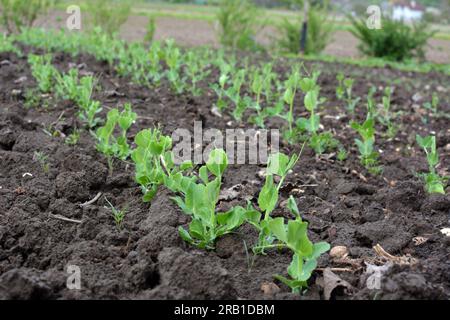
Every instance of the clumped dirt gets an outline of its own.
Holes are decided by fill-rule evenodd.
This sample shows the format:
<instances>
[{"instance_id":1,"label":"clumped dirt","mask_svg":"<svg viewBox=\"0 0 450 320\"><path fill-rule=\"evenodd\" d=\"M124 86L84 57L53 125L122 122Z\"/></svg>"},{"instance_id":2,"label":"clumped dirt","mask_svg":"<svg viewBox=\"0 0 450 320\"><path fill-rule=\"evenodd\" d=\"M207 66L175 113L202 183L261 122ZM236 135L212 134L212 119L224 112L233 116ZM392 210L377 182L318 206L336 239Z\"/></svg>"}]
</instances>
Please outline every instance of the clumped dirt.
<instances>
[{"instance_id":1,"label":"clumped dirt","mask_svg":"<svg viewBox=\"0 0 450 320\"><path fill-rule=\"evenodd\" d=\"M450 112L448 97L450 78L437 73L423 74L405 73L389 69L365 69L344 65L306 62L307 69L318 68L322 71L319 81L327 101L321 113L324 127L331 129L349 152L349 158L340 164L334 154L318 157L307 148L283 188L279 207L273 215L290 217L285 204L289 195L294 195L305 220L309 221L309 236L314 241L327 241L333 246L346 246L350 252L346 259L335 260L325 253L319 260L319 268L311 279L309 288L303 296L291 294L286 286L273 280L272 274L285 274L291 257L287 251L269 251L267 255L254 258L247 251L257 239L256 231L246 224L235 233L219 239L215 251L202 251L185 244L178 235L177 228L188 223L188 219L170 199L171 194L163 188L151 203L142 203L140 190L134 181L132 164L116 161L111 176L105 158L95 150L95 142L86 130L82 130L80 142L74 146L65 145L63 136L82 126L77 119L75 105L51 99L48 108L24 108L24 92L35 85L25 58L4 52L0 58L0 298L5 299L258 299L324 299L324 268L333 268L335 274L348 283L348 290L331 290L331 299L448 299L450 295L450 239L439 231L449 225L450 206L449 187L446 195L427 195L416 173L428 169L423 154L414 144L415 134L436 133L441 158L440 173L447 174L450 166L450 136L448 119L430 119L427 126L422 123L420 103L429 100L433 91L440 95L442 111ZM177 128L193 129L193 121L203 121L204 128L226 129L238 126L230 117L219 118L209 113L215 98L209 91L200 97L173 94L166 83L157 88L138 87L127 79L117 77L109 66L85 54L76 58L60 53L54 56L54 64L64 72L72 65L79 65L81 72L92 72L100 78L100 87L94 97L102 102L104 115L108 109L130 101L139 117L130 134L130 140L139 130L159 125L167 135ZM339 70L355 78L355 95L365 97L371 84L380 87L390 83L394 85L393 103L395 111L404 111L397 120L402 126L396 138L389 140L377 135L377 145L381 151L382 176L371 176L359 163L353 141L355 134L348 126L350 118L335 97L336 74ZM224 189L239 185L237 198L219 203L222 210L237 204L245 205L246 199L256 200L263 181L258 172L265 167L256 165L231 165L225 174ZM366 285L365 263L380 265L386 263L372 248L378 244L402 262L391 267L382 278L380 290L369 290ZM69 290L66 286L68 265L80 266L81 274L81 290ZM104 197L118 208L128 208L122 229L116 227ZM277 71L284 75L291 68L292 61L279 60L276 64ZM48 173L37 160L34 152L42 152L48 155ZM92 205L80 206L100 192L102 196ZM282 145L284 152L292 153L301 146ZM365 104L358 105L358 120L364 119ZM299 95L296 100L296 114L304 112ZM416 237L423 237L426 241L417 245ZM59 131L61 136L51 136L47 132ZM274 120L268 127L280 127Z\"/></svg>"}]
</instances>

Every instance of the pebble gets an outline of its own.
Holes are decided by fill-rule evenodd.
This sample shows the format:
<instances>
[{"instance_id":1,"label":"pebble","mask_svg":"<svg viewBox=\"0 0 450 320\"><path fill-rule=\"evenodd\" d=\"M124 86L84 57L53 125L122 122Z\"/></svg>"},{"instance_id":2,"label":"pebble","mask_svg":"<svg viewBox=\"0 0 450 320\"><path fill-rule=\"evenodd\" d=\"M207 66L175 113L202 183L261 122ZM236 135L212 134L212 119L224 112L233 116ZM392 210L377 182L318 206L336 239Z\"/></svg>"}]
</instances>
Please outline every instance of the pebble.
<instances>
[{"instance_id":1,"label":"pebble","mask_svg":"<svg viewBox=\"0 0 450 320\"><path fill-rule=\"evenodd\" d=\"M261 285L261 291L263 291L264 295L272 296L277 293L280 292L280 289L275 283L271 282L263 282Z\"/></svg>"},{"instance_id":2,"label":"pebble","mask_svg":"<svg viewBox=\"0 0 450 320\"><path fill-rule=\"evenodd\" d=\"M443 234L447 237L450 237L450 228L444 228L440 230L442 234Z\"/></svg>"},{"instance_id":3,"label":"pebble","mask_svg":"<svg viewBox=\"0 0 450 320\"><path fill-rule=\"evenodd\" d=\"M332 258L339 259L344 258L349 255L347 254L349 253L347 247L345 246L334 246L330 251L330 255Z\"/></svg>"}]
</instances>

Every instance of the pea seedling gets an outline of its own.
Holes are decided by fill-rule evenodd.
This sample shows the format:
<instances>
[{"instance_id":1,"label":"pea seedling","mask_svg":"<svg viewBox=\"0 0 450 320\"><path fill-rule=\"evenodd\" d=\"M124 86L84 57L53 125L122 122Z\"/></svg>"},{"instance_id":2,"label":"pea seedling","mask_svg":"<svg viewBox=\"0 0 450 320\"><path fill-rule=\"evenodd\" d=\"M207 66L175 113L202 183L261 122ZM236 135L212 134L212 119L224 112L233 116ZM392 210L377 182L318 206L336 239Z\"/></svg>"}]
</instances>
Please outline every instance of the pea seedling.
<instances>
[{"instance_id":1,"label":"pea seedling","mask_svg":"<svg viewBox=\"0 0 450 320\"><path fill-rule=\"evenodd\" d=\"M288 123L288 129L285 133L285 136L288 141L292 141L295 137L294 124L294 115L293 111L294 101L296 93L299 88L300 84L300 77L299 66L294 66L289 77L285 83L285 91L283 97L284 102L289 106L288 112L285 117Z\"/></svg>"},{"instance_id":2,"label":"pea seedling","mask_svg":"<svg viewBox=\"0 0 450 320\"><path fill-rule=\"evenodd\" d=\"M376 88L372 86L369 90L367 97L367 102L366 106L367 108L367 112L366 119L375 119L377 116L376 103L374 98L374 94L375 94L377 90Z\"/></svg>"},{"instance_id":3,"label":"pea seedling","mask_svg":"<svg viewBox=\"0 0 450 320\"><path fill-rule=\"evenodd\" d=\"M343 100L345 96L345 91L343 83L343 81L345 77L343 73L341 72L339 72L336 77L336 78L338 81L338 85L336 88L336 96L338 100Z\"/></svg>"},{"instance_id":4,"label":"pea seedling","mask_svg":"<svg viewBox=\"0 0 450 320\"><path fill-rule=\"evenodd\" d=\"M57 73L56 78L56 85L55 90L57 95L61 98L66 100L77 101L79 94L79 78L77 69L70 69L68 73L62 75L59 73Z\"/></svg>"},{"instance_id":5,"label":"pea seedling","mask_svg":"<svg viewBox=\"0 0 450 320\"><path fill-rule=\"evenodd\" d=\"M226 90L225 94L234 104L234 109L232 113L234 120L241 121L244 112L247 106L247 101L241 97L241 88L245 80L246 76L246 69L242 69L232 74L232 85Z\"/></svg>"},{"instance_id":6,"label":"pea seedling","mask_svg":"<svg viewBox=\"0 0 450 320\"><path fill-rule=\"evenodd\" d=\"M265 120L268 116L272 115L272 110L267 108L272 98L272 82L274 78L274 74L272 71L272 64L267 64L261 70L255 69L252 74L251 81L251 90L254 96L254 100L250 106L252 108L256 111L256 115L253 115L249 120L253 123L262 128L266 127L265 126ZM263 95L267 107L263 108L261 101Z\"/></svg>"},{"instance_id":7,"label":"pea seedling","mask_svg":"<svg viewBox=\"0 0 450 320\"><path fill-rule=\"evenodd\" d=\"M56 93L61 98L70 100L76 103L79 108L78 115L80 119L87 124L90 129L94 128L101 120L100 118L96 116L102 109L100 103L91 99L96 80L91 76L86 76L78 79L78 69L70 69L68 73L62 75L58 73L55 73L56 83Z\"/></svg>"},{"instance_id":8,"label":"pea seedling","mask_svg":"<svg viewBox=\"0 0 450 320\"><path fill-rule=\"evenodd\" d=\"M255 69L252 74L251 79L250 87L252 92L254 96L254 100L250 106L251 108L255 110L257 114L251 117L250 120L253 123L262 128L264 128L264 121L266 116L263 111L261 104L261 95L263 91L264 87L265 80L259 70Z\"/></svg>"},{"instance_id":9,"label":"pea seedling","mask_svg":"<svg viewBox=\"0 0 450 320\"><path fill-rule=\"evenodd\" d=\"M300 293L303 288L307 286L307 281L311 276L312 273L317 266L317 260L321 255L330 249L330 245L325 242L320 242L313 244L309 239L307 233L308 223L302 221L295 201L291 196L288 201L288 207L292 214L296 216L296 220L290 220L286 225L282 217L275 218L268 222L268 227L271 232L280 243L272 246L278 248L285 247L289 249L293 252L293 258L287 270L291 280L280 275L276 275L273 277L290 287L293 293Z\"/></svg>"},{"instance_id":10,"label":"pea seedling","mask_svg":"<svg viewBox=\"0 0 450 320\"><path fill-rule=\"evenodd\" d=\"M277 78L277 74L272 71L273 66L272 63L267 63L269 64L265 64L262 70L263 86L263 94L265 98L266 105L270 105L272 101L274 94L272 88L274 82L278 80Z\"/></svg>"},{"instance_id":11,"label":"pea seedling","mask_svg":"<svg viewBox=\"0 0 450 320\"><path fill-rule=\"evenodd\" d=\"M94 84L95 80L92 76L85 76L80 79L80 84L78 90L78 96L76 100L80 109L78 115L81 120L87 124L89 128L93 128L102 120L96 116L102 109L99 101L91 100L92 93L94 88Z\"/></svg>"},{"instance_id":12,"label":"pea seedling","mask_svg":"<svg viewBox=\"0 0 450 320\"><path fill-rule=\"evenodd\" d=\"M432 96L431 102L427 102L423 104L424 108L431 112L431 116L436 119L442 118L446 119L450 119L450 114L444 110L439 110L439 100L440 102L438 95L434 92ZM421 119L424 124L428 123L428 118L424 116Z\"/></svg>"},{"instance_id":13,"label":"pea seedling","mask_svg":"<svg viewBox=\"0 0 450 320\"><path fill-rule=\"evenodd\" d=\"M375 137L374 118L369 118L362 124L352 121L351 123L351 127L358 132L362 139L362 141L359 139L355 139L355 142L358 148L360 155L361 160L361 164L365 166L371 173L375 174L380 173L381 169L377 164L378 153L374 149Z\"/></svg>"},{"instance_id":14,"label":"pea seedling","mask_svg":"<svg viewBox=\"0 0 450 320\"><path fill-rule=\"evenodd\" d=\"M348 157L348 153L344 147L340 145L339 150L336 156L338 160L338 161L342 162L346 160Z\"/></svg>"},{"instance_id":15,"label":"pea seedling","mask_svg":"<svg viewBox=\"0 0 450 320\"><path fill-rule=\"evenodd\" d=\"M188 78L190 79L191 83L189 90L194 96L199 96L203 91L198 87L198 83L204 79L209 75L210 71L206 69L204 65L205 63L197 54L190 50L185 57L186 60L185 65L185 71Z\"/></svg>"},{"instance_id":16,"label":"pea seedling","mask_svg":"<svg viewBox=\"0 0 450 320\"><path fill-rule=\"evenodd\" d=\"M162 51L160 42L156 41L152 41L148 54L149 61L148 70L148 74L150 78L153 82L154 84L159 85L160 82L163 76L163 71L162 73L160 61L162 55Z\"/></svg>"},{"instance_id":17,"label":"pea seedling","mask_svg":"<svg viewBox=\"0 0 450 320\"><path fill-rule=\"evenodd\" d=\"M43 93L47 93L51 92L53 86L55 75L59 72L51 65L52 56L48 55L38 56L39 55L30 54L28 57L28 63L30 64L33 77L35 78L38 84L39 90Z\"/></svg>"},{"instance_id":18,"label":"pea seedling","mask_svg":"<svg viewBox=\"0 0 450 320\"><path fill-rule=\"evenodd\" d=\"M166 72L167 78L176 94L180 94L184 92L185 86L185 80L181 76L181 65L182 67L181 58L181 52L179 48L175 46L172 40L166 41L166 46L164 50L164 55L165 61L169 69Z\"/></svg>"},{"instance_id":19,"label":"pea seedling","mask_svg":"<svg viewBox=\"0 0 450 320\"><path fill-rule=\"evenodd\" d=\"M130 75L133 81L139 84L147 85L149 82L148 75L147 71L148 59L147 49L141 45L137 43L133 43L125 47L121 47L118 53L118 63L116 67L117 72L121 75L124 76Z\"/></svg>"},{"instance_id":20,"label":"pea seedling","mask_svg":"<svg viewBox=\"0 0 450 320\"><path fill-rule=\"evenodd\" d=\"M392 91L391 87L386 87L384 91L384 94L382 98L382 108L378 114L378 121L387 128L386 135L389 138L394 138L398 130L398 128L393 121L393 119L395 116L390 109L391 107L391 97Z\"/></svg>"},{"instance_id":21,"label":"pea seedling","mask_svg":"<svg viewBox=\"0 0 450 320\"><path fill-rule=\"evenodd\" d=\"M321 154L330 148L333 148L337 146L337 142L333 137L331 132L318 133L320 125L320 117L316 112L320 103L319 98L320 87L316 84L318 73L316 73L310 78L303 78L300 82L300 87L305 94L304 101L305 107L310 114L310 118L299 118L296 122L297 128L301 131L307 131L309 134L309 145L317 154Z\"/></svg>"},{"instance_id":22,"label":"pea seedling","mask_svg":"<svg viewBox=\"0 0 450 320\"><path fill-rule=\"evenodd\" d=\"M131 157L135 164L135 181L139 184L144 195L142 200L149 203L156 194L160 185L164 184L164 170L161 161L162 157L166 163L170 163L172 155L170 151L172 147L172 139L168 136L163 136L159 129L146 129L141 131L136 135L135 140L136 148L131 152Z\"/></svg>"},{"instance_id":23,"label":"pea seedling","mask_svg":"<svg viewBox=\"0 0 450 320\"><path fill-rule=\"evenodd\" d=\"M425 182L425 188L428 193L436 193L445 194L444 183L446 179L439 176L436 172L435 168L439 161L439 156L437 152L436 145L436 140L435 136L431 136L421 137L420 135L416 135L416 140L419 146L423 148L424 152L425 152L429 167L429 173L423 174Z\"/></svg>"},{"instance_id":24,"label":"pea seedling","mask_svg":"<svg viewBox=\"0 0 450 320\"><path fill-rule=\"evenodd\" d=\"M343 100L346 102L346 106L347 110L353 114L355 110L356 106L360 100L359 96L358 98L353 98L352 93L353 89L354 79L350 78L345 78L343 74L339 73L337 76L338 83L338 87L336 89L336 95L339 100Z\"/></svg>"},{"instance_id":25,"label":"pea seedling","mask_svg":"<svg viewBox=\"0 0 450 320\"><path fill-rule=\"evenodd\" d=\"M192 217L188 230L179 226L179 233L183 240L191 244L200 248L213 249L216 239L231 232L241 225L245 219L245 209L241 207L235 207L224 213L215 213L220 192L222 176L228 164L227 155L222 149L213 149L210 154L207 163L199 169L199 182L195 176L187 179L179 173L171 178L170 184L172 188L176 185L182 196L178 196L174 198L175 201L184 212ZM215 177L210 180L209 175L211 174Z\"/></svg>"},{"instance_id":26,"label":"pea seedling","mask_svg":"<svg viewBox=\"0 0 450 320\"><path fill-rule=\"evenodd\" d=\"M1 35L0 36L0 53L7 52L12 52L16 54L20 57L22 57L23 54L22 54L21 50L14 45L14 37L9 36L4 33Z\"/></svg>"},{"instance_id":27,"label":"pea seedling","mask_svg":"<svg viewBox=\"0 0 450 320\"><path fill-rule=\"evenodd\" d=\"M219 112L223 112L227 105L226 106L226 101L224 100L224 96L226 93L225 85L226 86L229 80L232 67L232 66L224 61L221 61L220 65L219 66L220 70L220 74L218 82L211 85L212 90L213 89L217 96L217 102L215 103L215 107L217 108Z\"/></svg>"},{"instance_id":28,"label":"pea seedling","mask_svg":"<svg viewBox=\"0 0 450 320\"><path fill-rule=\"evenodd\" d=\"M33 108L37 108L41 106L45 109L46 108L48 107L48 101L40 94L39 89L33 88L29 89L27 89L24 94L25 101L24 106L28 109Z\"/></svg>"},{"instance_id":29,"label":"pea seedling","mask_svg":"<svg viewBox=\"0 0 450 320\"><path fill-rule=\"evenodd\" d=\"M119 113L119 109L113 109L108 112L106 122L104 126L97 129L96 136L98 141L96 146L98 150L107 156L110 169L112 172L112 157L115 157L121 160L126 160L131 152L130 148L127 142L127 132L130 127L137 117L136 113L132 112L130 103L126 103L122 112ZM114 136L114 131L117 125L121 128L121 134L117 137Z\"/></svg>"},{"instance_id":30,"label":"pea seedling","mask_svg":"<svg viewBox=\"0 0 450 320\"><path fill-rule=\"evenodd\" d=\"M293 155L290 159L287 155L280 153L270 155L266 171L266 176L265 183L259 194L258 201L258 205L261 212L257 210L250 205L247 208L246 216L247 221L257 229L259 233L258 242L253 249L254 254L264 254L264 249L269 245L271 245L274 239L268 227L268 223L271 219L270 215L277 206L279 195L279 191L287 176L290 171L295 165L299 159L299 155ZM274 176L280 177L278 184L274 183ZM262 213L265 213L263 218L261 221Z\"/></svg>"},{"instance_id":31,"label":"pea seedling","mask_svg":"<svg viewBox=\"0 0 450 320\"><path fill-rule=\"evenodd\" d=\"M438 95L434 92L432 95L432 97L431 102L427 102L423 104L424 108L425 108L430 111L431 111L433 116L436 116L438 113L439 99Z\"/></svg>"}]
</instances>

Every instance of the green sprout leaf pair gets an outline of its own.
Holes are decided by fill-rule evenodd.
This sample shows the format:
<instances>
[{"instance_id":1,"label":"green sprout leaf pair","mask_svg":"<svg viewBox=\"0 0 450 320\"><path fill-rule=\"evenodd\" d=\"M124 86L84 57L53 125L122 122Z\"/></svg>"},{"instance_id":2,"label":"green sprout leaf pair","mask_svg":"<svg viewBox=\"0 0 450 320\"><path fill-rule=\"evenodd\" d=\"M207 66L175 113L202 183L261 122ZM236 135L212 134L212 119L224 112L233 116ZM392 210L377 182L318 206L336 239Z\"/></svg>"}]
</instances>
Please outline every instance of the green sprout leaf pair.
<instances>
[{"instance_id":1,"label":"green sprout leaf pair","mask_svg":"<svg viewBox=\"0 0 450 320\"><path fill-rule=\"evenodd\" d=\"M97 150L109 157L115 157L121 160L125 160L129 157L131 150L127 142L127 132L137 117L136 113L132 112L130 103L126 103L122 112L117 109L113 109L108 112L106 122L104 126L99 128L96 133L97 141ZM120 128L120 135L116 136L115 137L114 132L117 126Z\"/></svg>"},{"instance_id":2,"label":"green sprout leaf pair","mask_svg":"<svg viewBox=\"0 0 450 320\"><path fill-rule=\"evenodd\" d=\"M46 94L51 92L54 84L55 75L59 73L56 68L51 64L52 59L52 55L38 55L30 54L28 57L28 63L30 64L33 77L36 79L39 89L41 93Z\"/></svg>"},{"instance_id":3,"label":"green sprout leaf pair","mask_svg":"<svg viewBox=\"0 0 450 320\"><path fill-rule=\"evenodd\" d=\"M361 164L365 166L371 173L379 173L381 169L378 165L378 153L374 150L375 138L375 129L374 125L375 121L374 118L367 118L364 123L360 124L356 122L352 121L351 123L351 127L358 132L362 139L355 139L355 144L357 145L360 155L361 160Z\"/></svg>"},{"instance_id":4,"label":"green sprout leaf pair","mask_svg":"<svg viewBox=\"0 0 450 320\"><path fill-rule=\"evenodd\" d=\"M260 192L258 198L258 202L259 210L255 209L251 204L248 205L246 211L246 219L259 233L258 242L253 248L253 252L256 254L264 254L266 248L273 243L274 238L268 227L268 223L271 219L270 215L277 206L279 198L279 191L287 176L299 159L299 155L294 155L291 157L281 153L275 153L270 156L267 166L265 183ZM274 176L278 176L280 181L276 184L274 181Z\"/></svg>"},{"instance_id":5,"label":"green sprout leaf pair","mask_svg":"<svg viewBox=\"0 0 450 320\"><path fill-rule=\"evenodd\" d=\"M80 109L78 114L80 119L86 123L90 128L94 128L101 120L97 115L102 109L99 101L95 101L91 99L95 84L95 79L91 76L85 76L80 79L80 84L78 88L78 96L76 101Z\"/></svg>"},{"instance_id":6,"label":"green sprout leaf pair","mask_svg":"<svg viewBox=\"0 0 450 320\"><path fill-rule=\"evenodd\" d=\"M420 135L416 135L416 140L419 145L425 152L429 167L429 172L424 175L425 184L425 188L428 193L434 193L445 194L444 184L447 179L444 177L440 177L437 173L435 168L439 161L439 157L436 146L436 140L435 136L431 136L421 137Z\"/></svg>"},{"instance_id":7,"label":"green sprout leaf pair","mask_svg":"<svg viewBox=\"0 0 450 320\"><path fill-rule=\"evenodd\" d=\"M135 180L140 185L144 195L142 200L145 202L149 202L156 195L158 188L164 181L165 172L164 171L163 162L168 165L172 164L172 155L170 151L172 147L172 140L170 137L162 135L159 129L144 129L137 134L135 140L136 148L131 152L131 157L135 165Z\"/></svg>"},{"instance_id":8,"label":"green sprout leaf pair","mask_svg":"<svg viewBox=\"0 0 450 320\"><path fill-rule=\"evenodd\" d=\"M184 212L191 216L192 219L187 230L180 226L179 231L180 236L187 242L200 248L213 249L216 239L231 232L242 224L245 219L245 209L239 206L235 207L224 213L216 213L216 206L218 201L221 188L221 181L228 164L227 155L222 149L213 149L210 154L207 163L199 169L198 177L189 178L183 177L179 173L176 178L180 181L171 186L178 185L177 191L182 195L174 198L174 200ZM210 179L210 173L214 178Z\"/></svg>"},{"instance_id":9,"label":"green sprout leaf pair","mask_svg":"<svg viewBox=\"0 0 450 320\"><path fill-rule=\"evenodd\" d=\"M298 217L294 220L289 220L286 225L282 217L271 219L268 223L268 228L278 241L293 252L293 257L288 269L288 273L290 279L284 277L280 275L273 276L291 288L294 293L299 293L302 288L307 286L307 281L311 276L312 273L317 266L317 260L320 255L330 249L330 245L325 242L321 242L313 244L309 239L307 234L308 224L307 222L302 221L295 200L290 196L288 203L288 209Z\"/></svg>"},{"instance_id":10,"label":"green sprout leaf pair","mask_svg":"<svg viewBox=\"0 0 450 320\"><path fill-rule=\"evenodd\" d=\"M307 133L309 145L317 154L321 154L325 152L329 149L336 148L338 143L330 131L319 133L320 127L320 117L317 113L317 109L324 100L319 98L320 88L316 83L319 73L315 72L312 77L305 77L300 82L300 88L305 93L304 100L305 109L311 114L308 118L304 117L297 119L296 124L298 131Z\"/></svg>"},{"instance_id":11,"label":"green sprout leaf pair","mask_svg":"<svg viewBox=\"0 0 450 320\"><path fill-rule=\"evenodd\" d=\"M338 81L338 85L336 89L336 97L340 100L342 100L346 102L346 107L349 112L353 114L358 103L361 100L360 97L353 98L352 93L353 89L354 79L350 78L345 78L344 74L343 73L339 73L336 77Z\"/></svg>"}]
</instances>

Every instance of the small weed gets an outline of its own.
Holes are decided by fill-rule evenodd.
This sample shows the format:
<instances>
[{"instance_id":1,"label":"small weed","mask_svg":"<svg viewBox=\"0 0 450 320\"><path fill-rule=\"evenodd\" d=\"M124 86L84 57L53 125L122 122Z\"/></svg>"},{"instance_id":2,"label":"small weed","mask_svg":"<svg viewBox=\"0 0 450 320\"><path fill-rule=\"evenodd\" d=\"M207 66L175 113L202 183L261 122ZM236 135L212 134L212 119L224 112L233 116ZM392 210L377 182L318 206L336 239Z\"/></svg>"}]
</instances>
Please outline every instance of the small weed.
<instances>
[{"instance_id":1,"label":"small weed","mask_svg":"<svg viewBox=\"0 0 450 320\"><path fill-rule=\"evenodd\" d=\"M421 137L420 135L416 135L416 140L418 144L425 152L429 167L429 173L423 174L425 182L425 188L428 193L436 193L445 194L444 183L447 179L438 175L435 168L439 161L439 156L437 152L436 145L436 140L435 136L431 136Z\"/></svg>"},{"instance_id":2,"label":"small weed","mask_svg":"<svg viewBox=\"0 0 450 320\"><path fill-rule=\"evenodd\" d=\"M362 124L352 121L351 123L351 127L358 132L362 139L355 139L355 142L358 148L360 154L361 164L365 166L370 173L377 174L381 172L381 168L378 164L378 153L374 150L375 136L374 119L368 119Z\"/></svg>"},{"instance_id":3,"label":"small weed","mask_svg":"<svg viewBox=\"0 0 450 320\"><path fill-rule=\"evenodd\" d=\"M80 136L80 130L75 128L72 132L72 133L68 135L65 139L65 144L70 145L75 145L79 142Z\"/></svg>"},{"instance_id":4,"label":"small weed","mask_svg":"<svg viewBox=\"0 0 450 320\"><path fill-rule=\"evenodd\" d=\"M47 155L43 152L39 151L35 151L33 155L33 160L38 162L40 165L44 173L46 174L48 173L50 168L49 166L48 159L48 155Z\"/></svg>"},{"instance_id":5,"label":"small weed","mask_svg":"<svg viewBox=\"0 0 450 320\"><path fill-rule=\"evenodd\" d=\"M109 206L112 212L112 213L117 229L121 230L123 225L123 221L125 217L127 210L127 208L126 207L120 210L116 208L110 203L106 197L105 196L105 200Z\"/></svg>"}]
</instances>

